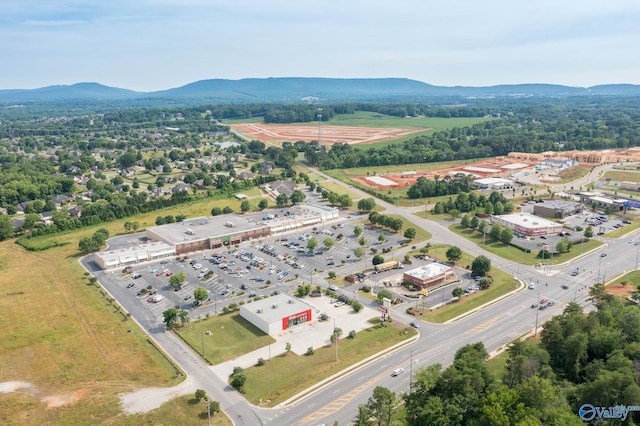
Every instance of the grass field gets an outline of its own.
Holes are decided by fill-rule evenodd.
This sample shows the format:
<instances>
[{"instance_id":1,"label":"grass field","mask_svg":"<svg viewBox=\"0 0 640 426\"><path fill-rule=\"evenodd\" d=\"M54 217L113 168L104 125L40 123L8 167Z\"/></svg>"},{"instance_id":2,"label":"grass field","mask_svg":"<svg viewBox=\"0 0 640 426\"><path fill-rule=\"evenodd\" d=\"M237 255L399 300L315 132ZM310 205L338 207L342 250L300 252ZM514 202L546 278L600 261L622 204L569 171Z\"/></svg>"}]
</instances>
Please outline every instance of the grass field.
<instances>
[{"instance_id":1,"label":"grass field","mask_svg":"<svg viewBox=\"0 0 640 426\"><path fill-rule=\"evenodd\" d=\"M0 346L0 381L25 381L33 384L37 393L32 396L24 392L0 395L0 421L5 424L50 424L85 425L90 418L92 423L100 424L122 415L119 403L118 393L149 386L172 386L183 379L174 367L147 340L146 334L120 313L94 285L89 285L76 256L78 238L91 234L96 229L89 229L75 233L51 237L70 243L44 252L29 252L10 241L0 242L0 257L3 261L0 277L0 304L3 314L0 318L0 327L3 331ZM52 397L56 400L69 401L68 406L55 408L39 398Z\"/></svg>"},{"instance_id":2,"label":"grass field","mask_svg":"<svg viewBox=\"0 0 640 426\"><path fill-rule=\"evenodd\" d=\"M336 193L340 195L347 194L350 198L358 200L360 197L353 192L346 189L340 185L332 181L324 180L325 181L320 181L319 185L328 191Z\"/></svg>"},{"instance_id":3,"label":"grass field","mask_svg":"<svg viewBox=\"0 0 640 426\"><path fill-rule=\"evenodd\" d=\"M150 412L120 417L108 423L117 426L159 425L193 425L204 426L208 425L208 420L206 412L206 402L203 400L198 400L193 395L189 396L184 396L173 399L167 402L157 409ZM231 426L233 422L223 413L219 412L211 415L211 426Z\"/></svg>"},{"instance_id":4,"label":"grass field","mask_svg":"<svg viewBox=\"0 0 640 426\"><path fill-rule=\"evenodd\" d=\"M429 171L461 166L477 162L484 159L473 159L471 160L461 160L432 163L424 163L397 165L376 166L344 169L338 169L323 171L327 174L333 177L342 176L349 178L355 176L362 176L397 172L408 171Z\"/></svg>"},{"instance_id":5,"label":"grass field","mask_svg":"<svg viewBox=\"0 0 640 426\"><path fill-rule=\"evenodd\" d=\"M398 235L403 236L406 229L410 228L414 228L416 231L416 237L412 240L410 244L415 244L432 238L432 235L427 231L423 229L401 216L392 214L391 217L396 218L401 218L403 221L403 225L402 229L398 231Z\"/></svg>"},{"instance_id":6,"label":"grass field","mask_svg":"<svg viewBox=\"0 0 640 426\"><path fill-rule=\"evenodd\" d=\"M609 232L602 235L602 237L607 238L620 238L640 228L640 220L631 220L632 223L624 226L615 230Z\"/></svg>"},{"instance_id":7,"label":"grass field","mask_svg":"<svg viewBox=\"0 0 640 426\"><path fill-rule=\"evenodd\" d=\"M555 183L558 184L563 184L571 182L581 178L585 176L591 172L591 169L585 167L575 166L564 170L559 173L560 180Z\"/></svg>"},{"instance_id":8,"label":"grass field","mask_svg":"<svg viewBox=\"0 0 640 426\"><path fill-rule=\"evenodd\" d=\"M240 316L239 312L219 315L190 324L175 331L196 351L202 355L203 345L206 359L214 365L237 357L275 342L273 338L267 335Z\"/></svg>"},{"instance_id":9,"label":"grass field","mask_svg":"<svg viewBox=\"0 0 640 426\"><path fill-rule=\"evenodd\" d=\"M391 323L381 327L371 327L358 333L354 339L343 338L338 341L339 361L336 363L336 353L334 344L315 349L315 353L310 356L299 356L293 353L285 353L274 357L263 366L257 366L245 370L247 378L245 396L252 404L259 404L262 399L263 405L272 407L306 389L310 386L374 354L415 335L416 331L409 327L397 328ZM379 324L379 320L373 319L372 324ZM350 330L343 330L346 335Z\"/></svg>"},{"instance_id":10,"label":"grass field","mask_svg":"<svg viewBox=\"0 0 640 426\"><path fill-rule=\"evenodd\" d=\"M366 127L376 128L413 127L429 129L433 131L439 131L459 127L465 127L491 120L491 118L481 117L459 118L419 117L405 118L395 117L374 112L362 111L358 111L353 114L336 114L330 121L321 123L324 125Z\"/></svg>"},{"instance_id":11,"label":"grass field","mask_svg":"<svg viewBox=\"0 0 640 426\"><path fill-rule=\"evenodd\" d=\"M487 235L485 245L483 245L483 235L479 232L463 226L459 224L454 224L448 227L450 230L474 242L490 252L506 259L527 265L533 265L542 260L536 257L537 252L526 253L513 246L494 241ZM553 264L560 264L568 261L580 255L581 251L580 245L574 245L572 249L567 253L558 254L553 256L551 260ZM604 244L601 242L593 239L584 243L582 250L585 253Z\"/></svg>"},{"instance_id":12,"label":"grass field","mask_svg":"<svg viewBox=\"0 0 640 426\"><path fill-rule=\"evenodd\" d=\"M604 174L600 180L604 180L609 179L614 181L623 182L636 182L636 183L640 182L640 171L622 171L616 170L614 171L608 171Z\"/></svg>"},{"instance_id":13,"label":"grass field","mask_svg":"<svg viewBox=\"0 0 640 426\"><path fill-rule=\"evenodd\" d=\"M212 207L229 205L238 212L240 201L212 197L88 228L35 238L28 242L34 247L58 247L41 252L29 252L10 241L0 242L0 307L4 310L0 320L3 336L0 340L0 365L12 367L0 369L0 381L25 381L33 384L41 396L81 396L76 403L61 409L49 409L39 399L23 394L0 394L0 421L6 424L24 424L23 419L29 418L29 424L48 424L83 425L90 418L93 423L103 423L122 414L117 393L150 386L171 386L182 380L173 366L147 341L146 336L132 321L126 320L95 286L90 286L78 261L78 240L90 236L99 228L106 228L112 236L124 233L124 221L138 221L141 230L154 225L156 216L184 214L190 217L209 215ZM180 421L173 424L189 424L189 421Z\"/></svg>"},{"instance_id":14,"label":"grass field","mask_svg":"<svg viewBox=\"0 0 640 426\"><path fill-rule=\"evenodd\" d=\"M633 271L628 273L621 277L613 281L617 283L626 282L630 283L636 286L640 285L640 270L636 270L638 271Z\"/></svg>"}]
</instances>

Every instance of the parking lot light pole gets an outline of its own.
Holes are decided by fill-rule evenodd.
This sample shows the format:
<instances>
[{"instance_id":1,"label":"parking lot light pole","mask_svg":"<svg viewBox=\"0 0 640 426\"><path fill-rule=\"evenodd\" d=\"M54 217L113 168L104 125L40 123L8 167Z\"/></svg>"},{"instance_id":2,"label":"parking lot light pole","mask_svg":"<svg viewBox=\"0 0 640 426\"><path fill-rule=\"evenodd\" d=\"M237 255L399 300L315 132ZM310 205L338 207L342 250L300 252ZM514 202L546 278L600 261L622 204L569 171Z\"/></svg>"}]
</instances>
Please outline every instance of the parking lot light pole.
<instances>
[{"instance_id":1,"label":"parking lot light pole","mask_svg":"<svg viewBox=\"0 0 640 426\"><path fill-rule=\"evenodd\" d=\"M340 361L339 360L338 355L338 339L336 326L335 319L334 317L334 337L336 349L336 362Z\"/></svg>"}]
</instances>

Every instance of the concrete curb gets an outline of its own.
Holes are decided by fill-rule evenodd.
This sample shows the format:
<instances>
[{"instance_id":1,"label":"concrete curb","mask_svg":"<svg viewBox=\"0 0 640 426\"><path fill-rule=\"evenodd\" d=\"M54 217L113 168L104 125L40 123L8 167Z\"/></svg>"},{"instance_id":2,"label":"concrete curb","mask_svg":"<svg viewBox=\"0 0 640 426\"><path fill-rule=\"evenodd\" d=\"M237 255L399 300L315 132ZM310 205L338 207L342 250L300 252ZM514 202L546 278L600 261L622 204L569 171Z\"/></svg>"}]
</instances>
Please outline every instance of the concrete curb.
<instances>
[{"instance_id":1,"label":"concrete curb","mask_svg":"<svg viewBox=\"0 0 640 426\"><path fill-rule=\"evenodd\" d=\"M420 336L420 331L416 336L410 339L398 343L389 348L381 351L368 357L363 360L356 363L313 385L290 398L271 408L272 409L280 409L287 406L292 403L296 402L312 395L320 390L332 382L365 366L374 360L380 357L394 352L418 340Z\"/></svg>"},{"instance_id":2,"label":"concrete curb","mask_svg":"<svg viewBox=\"0 0 640 426\"><path fill-rule=\"evenodd\" d=\"M449 324L461 320L478 312L485 308L501 301L526 288L526 283L522 279L518 279L519 284L520 283L519 287L491 301L477 307L458 316L444 322L442 324Z\"/></svg>"}]
</instances>

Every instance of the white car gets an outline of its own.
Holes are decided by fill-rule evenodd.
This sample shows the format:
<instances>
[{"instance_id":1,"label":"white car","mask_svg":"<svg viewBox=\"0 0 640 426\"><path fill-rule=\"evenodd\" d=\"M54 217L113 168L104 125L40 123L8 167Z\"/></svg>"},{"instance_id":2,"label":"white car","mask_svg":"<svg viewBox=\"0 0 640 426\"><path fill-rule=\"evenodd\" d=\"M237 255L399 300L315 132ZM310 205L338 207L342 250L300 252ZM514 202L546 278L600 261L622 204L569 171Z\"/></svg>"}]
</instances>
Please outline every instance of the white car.
<instances>
[{"instance_id":1,"label":"white car","mask_svg":"<svg viewBox=\"0 0 640 426\"><path fill-rule=\"evenodd\" d=\"M346 304L345 303L344 301L339 301L333 306L338 307L340 307Z\"/></svg>"},{"instance_id":2,"label":"white car","mask_svg":"<svg viewBox=\"0 0 640 426\"><path fill-rule=\"evenodd\" d=\"M528 287L528 288L532 290L536 288L535 287L534 283L530 283Z\"/></svg>"},{"instance_id":3,"label":"white car","mask_svg":"<svg viewBox=\"0 0 640 426\"><path fill-rule=\"evenodd\" d=\"M393 371L390 375L394 377L399 375L405 371L404 368L398 368L394 370Z\"/></svg>"}]
</instances>

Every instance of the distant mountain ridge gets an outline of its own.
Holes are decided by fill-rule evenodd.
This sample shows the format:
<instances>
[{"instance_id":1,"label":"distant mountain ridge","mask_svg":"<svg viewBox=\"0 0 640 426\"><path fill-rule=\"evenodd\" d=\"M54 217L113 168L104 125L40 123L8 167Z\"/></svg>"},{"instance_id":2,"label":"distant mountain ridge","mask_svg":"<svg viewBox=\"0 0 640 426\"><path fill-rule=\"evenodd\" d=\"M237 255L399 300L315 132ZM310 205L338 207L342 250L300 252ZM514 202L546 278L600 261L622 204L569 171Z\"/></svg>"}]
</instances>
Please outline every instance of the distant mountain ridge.
<instances>
[{"instance_id":1,"label":"distant mountain ridge","mask_svg":"<svg viewBox=\"0 0 640 426\"><path fill-rule=\"evenodd\" d=\"M458 97L462 98L485 97L556 97L602 95L611 96L640 96L640 85L624 84L599 85L587 88L548 84L520 84L479 87L453 86L455 87L437 86L415 80L403 78L352 78L348 79L324 78L281 77L283 78L250 78L237 80L213 79L197 81L180 87L151 92L138 92L131 90L107 86L97 83L79 83L71 85L57 85L34 89L22 89L0 90L0 103L69 101L73 100L98 101L147 100L154 102L180 102L193 103L197 101L216 103L255 102L299 102L310 99L322 102L404 100L434 97Z\"/></svg>"}]
</instances>

